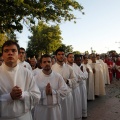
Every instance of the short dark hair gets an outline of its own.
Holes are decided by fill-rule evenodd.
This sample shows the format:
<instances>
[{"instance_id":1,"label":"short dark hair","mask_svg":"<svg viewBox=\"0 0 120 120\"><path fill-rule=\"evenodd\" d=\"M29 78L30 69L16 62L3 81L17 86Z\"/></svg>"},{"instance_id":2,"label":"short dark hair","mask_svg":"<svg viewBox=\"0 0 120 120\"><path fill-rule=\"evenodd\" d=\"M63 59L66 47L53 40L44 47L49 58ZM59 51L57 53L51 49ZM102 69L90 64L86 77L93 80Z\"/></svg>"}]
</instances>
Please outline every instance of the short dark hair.
<instances>
[{"instance_id":1,"label":"short dark hair","mask_svg":"<svg viewBox=\"0 0 120 120\"><path fill-rule=\"evenodd\" d=\"M74 55L73 52L68 52L66 55L67 59L71 53L72 54Z\"/></svg>"},{"instance_id":2,"label":"short dark hair","mask_svg":"<svg viewBox=\"0 0 120 120\"><path fill-rule=\"evenodd\" d=\"M20 53L20 50L24 50L24 51L26 50L22 47L20 47L19 50Z\"/></svg>"},{"instance_id":3,"label":"short dark hair","mask_svg":"<svg viewBox=\"0 0 120 120\"><path fill-rule=\"evenodd\" d=\"M58 52L64 52L65 54L65 50L61 48L59 48L55 51L55 55L57 55Z\"/></svg>"},{"instance_id":4,"label":"short dark hair","mask_svg":"<svg viewBox=\"0 0 120 120\"><path fill-rule=\"evenodd\" d=\"M45 58L51 57L50 58L52 59L51 55L47 54L43 54L45 55L42 55L40 59L40 63L42 63L42 59Z\"/></svg>"},{"instance_id":5,"label":"short dark hair","mask_svg":"<svg viewBox=\"0 0 120 120\"><path fill-rule=\"evenodd\" d=\"M2 47L2 53L3 55L3 50L5 46L8 46L15 45L17 48L19 52L19 48L20 48L18 43L14 41L10 40L9 40L5 42Z\"/></svg>"}]
</instances>

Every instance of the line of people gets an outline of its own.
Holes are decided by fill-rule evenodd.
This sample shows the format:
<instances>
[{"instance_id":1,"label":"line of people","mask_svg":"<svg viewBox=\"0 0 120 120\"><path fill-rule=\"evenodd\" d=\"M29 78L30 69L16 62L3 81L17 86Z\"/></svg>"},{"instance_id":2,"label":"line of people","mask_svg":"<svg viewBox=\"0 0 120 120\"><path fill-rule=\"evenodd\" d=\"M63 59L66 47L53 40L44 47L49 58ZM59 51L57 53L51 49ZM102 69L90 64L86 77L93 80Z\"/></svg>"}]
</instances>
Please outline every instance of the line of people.
<instances>
[{"instance_id":1,"label":"line of people","mask_svg":"<svg viewBox=\"0 0 120 120\"><path fill-rule=\"evenodd\" d=\"M75 55L71 52L67 53L62 49L57 49L54 58L46 54L42 55L38 63L37 69L35 66L32 68L29 63L25 61L25 48L19 48L18 44L10 40L5 42L2 48L2 52L3 62L0 68L0 107L1 105L0 114L0 120L41 120L81 120L87 117L87 100L95 100L95 96L105 95L105 84L110 84L109 72L107 64L101 60L99 55L95 55L87 56Z\"/></svg>"}]
</instances>

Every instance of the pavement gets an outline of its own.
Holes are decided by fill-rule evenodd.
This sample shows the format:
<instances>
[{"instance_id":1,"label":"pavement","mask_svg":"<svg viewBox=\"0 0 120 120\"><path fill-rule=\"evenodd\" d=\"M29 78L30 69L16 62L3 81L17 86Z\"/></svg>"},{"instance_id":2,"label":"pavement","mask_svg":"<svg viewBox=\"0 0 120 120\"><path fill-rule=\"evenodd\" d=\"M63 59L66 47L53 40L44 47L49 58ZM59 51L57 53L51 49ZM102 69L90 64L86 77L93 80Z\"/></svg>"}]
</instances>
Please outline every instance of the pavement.
<instances>
[{"instance_id":1,"label":"pavement","mask_svg":"<svg viewBox=\"0 0 120 120\"><path fill-rule=\"evenodd\" d=\"M106 94L105 96L101 96L94 99L96 100L93 101L88 101L88 115L87 119L84 120L120 120L120 80L117 80L114 78L110 85L106 85Z\"/></svg>"}]
</instances>

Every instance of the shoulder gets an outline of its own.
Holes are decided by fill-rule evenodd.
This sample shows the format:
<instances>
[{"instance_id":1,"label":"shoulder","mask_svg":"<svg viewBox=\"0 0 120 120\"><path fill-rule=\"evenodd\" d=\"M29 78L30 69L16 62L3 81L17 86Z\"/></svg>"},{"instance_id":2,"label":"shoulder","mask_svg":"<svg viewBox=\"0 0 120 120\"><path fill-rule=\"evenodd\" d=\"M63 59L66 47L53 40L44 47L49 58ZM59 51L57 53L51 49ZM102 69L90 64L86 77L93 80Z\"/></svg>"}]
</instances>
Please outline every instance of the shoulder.
<instances>
[{"instance_id":1,"label":"shoulder","mask_svg":"<svg viewBox=\"0 0 120 120\"><path fill-rule=\"evenodd\" d=\"M20 65L19 66L19 72L26 74L32 74L32 72L28 69Z\"/></svg>"}]
</instances>

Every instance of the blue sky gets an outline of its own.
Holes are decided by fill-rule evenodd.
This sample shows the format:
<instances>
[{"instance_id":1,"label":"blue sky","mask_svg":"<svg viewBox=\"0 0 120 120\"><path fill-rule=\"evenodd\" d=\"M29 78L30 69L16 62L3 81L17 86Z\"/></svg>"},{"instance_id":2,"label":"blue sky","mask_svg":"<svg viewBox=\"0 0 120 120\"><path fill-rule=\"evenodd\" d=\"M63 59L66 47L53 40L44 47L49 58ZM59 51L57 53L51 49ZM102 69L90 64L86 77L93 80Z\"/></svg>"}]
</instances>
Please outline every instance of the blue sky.
<instances>
[{"instance_id":1,"label":"blue sky","mask_svg":"<svg viewBox=\"0 0 120 120\"><path fill-rule=\"evenodd\" d=\"M78 19L75 21L78 23L74 24L73 22L63 22L60 24L60 28L62 32L62 36L63 40L62 42L67 45L72 45L74 49L72 50L77 51L75 50L82 52L88 51L91 52L91 48L97 52L97 53L101 53L106 52L109 50L116 50L119 54L120 52L120 8L120 0L77 0L84 8L85 15L83 15L79 12L78 11L74 11L74 13ZM32 35L28 32L28 31L26 27L24 27L22 34L17 34L19 41L20 46L26 48L27 46L28 36Z\"/></svg>"}]
</instances>

